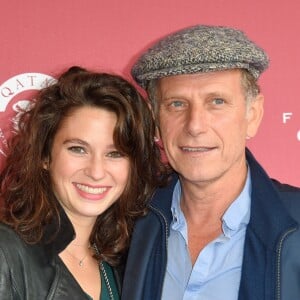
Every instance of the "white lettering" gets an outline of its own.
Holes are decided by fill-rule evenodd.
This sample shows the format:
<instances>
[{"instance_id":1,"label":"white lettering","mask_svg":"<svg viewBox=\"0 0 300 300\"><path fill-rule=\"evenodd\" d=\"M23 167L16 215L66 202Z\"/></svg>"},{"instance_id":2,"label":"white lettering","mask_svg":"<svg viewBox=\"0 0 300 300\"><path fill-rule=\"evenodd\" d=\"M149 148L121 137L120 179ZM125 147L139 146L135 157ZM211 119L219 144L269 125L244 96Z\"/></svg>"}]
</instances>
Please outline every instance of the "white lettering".
<instances>
[{"instance_id":1,"label":"white lettering","mask_svg":"<svg viewBox=\"0 0 300 300\"><path fill-rule=\"evenodd\" d=\"M39 90L50 85L55 82L54 78L48 75L40 73L25 73L14 76L5 82L0 86L0 112L4 112L8 103L18 94L24 91L31 90Z\"/></svg>"},{"instance_id":2,"label":"white lettering","mask_svg":"<svg viewBox=\"0 0 300 300\"><path fill-rule=\"evenodd\" d=\"M1 94L3 97L7 97L12 96L14 95L13 91L7 87L5 87L1 89Z\"/></svg>"},{"instance_id":3,"label":"white lettering","mask_svg":"<svg viewBox=\"0 0 300 300\"><path fill-rule=\"evenodd\" d=\"M283 123L286 124L287 122L287 120L291 119L292 114L294 113L291 112L284 112L282 116L283 118Z\"/></svg>"}]
</instances>

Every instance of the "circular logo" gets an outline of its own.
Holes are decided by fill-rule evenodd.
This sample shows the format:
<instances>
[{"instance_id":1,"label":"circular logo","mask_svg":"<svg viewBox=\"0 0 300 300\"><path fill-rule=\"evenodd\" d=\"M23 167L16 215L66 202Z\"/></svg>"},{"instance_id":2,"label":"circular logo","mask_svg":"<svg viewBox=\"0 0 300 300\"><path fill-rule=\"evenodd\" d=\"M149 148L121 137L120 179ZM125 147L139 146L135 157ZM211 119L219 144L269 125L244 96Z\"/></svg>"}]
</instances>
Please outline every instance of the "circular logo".
<instances>
[{"instance_id":1,"label":"circular logo","mask_svg":"<svg viewBox=\"0 0 300 300\"><path fill-rule=\"evenodd\" d=\"M1 163L1 156L5 156L5 154L7 147L7 140L13 132L15 132L17 129L18 122L21 115L24 111L30 107L31 102L34 97L34 91L39 90L52 84L56 81L54 78L46 74L40 73L23 73L12 77L0 85L0 165Z\"/></svg>"}]
</instances>

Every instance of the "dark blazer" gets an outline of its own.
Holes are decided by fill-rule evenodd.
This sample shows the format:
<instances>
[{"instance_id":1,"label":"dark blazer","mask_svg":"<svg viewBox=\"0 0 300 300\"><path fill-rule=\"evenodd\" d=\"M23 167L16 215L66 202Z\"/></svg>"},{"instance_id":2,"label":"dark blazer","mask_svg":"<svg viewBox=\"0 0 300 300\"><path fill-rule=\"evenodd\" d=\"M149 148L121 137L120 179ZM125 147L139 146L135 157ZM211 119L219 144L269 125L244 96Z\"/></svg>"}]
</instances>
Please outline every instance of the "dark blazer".
<instances>
[{"instance_id":1,"label":"dark blazer","mask_svg":"<svg viewBox=\"0 0 300 300\"><path fill-rule=\"evenodd\" d=\"M247 227L244 250L244 255L239 293L239 300L293 300L300 299L300 232L299 228L300 218L300 189L292 186L282 184L269 178L268 176L249 151L246 148L246 156L251 172L252 191L251 198L251 212L250 221ZM162 287L167 261L167 240L169 233L169 227L172 219L171 210L170 211L173 189L179 177L174 173L171 183L166 187L158 190L151 200L148 215L138 220L134 230L126 266L122 296L122 300L161 300Z\"/></svg>"}]
</instances>

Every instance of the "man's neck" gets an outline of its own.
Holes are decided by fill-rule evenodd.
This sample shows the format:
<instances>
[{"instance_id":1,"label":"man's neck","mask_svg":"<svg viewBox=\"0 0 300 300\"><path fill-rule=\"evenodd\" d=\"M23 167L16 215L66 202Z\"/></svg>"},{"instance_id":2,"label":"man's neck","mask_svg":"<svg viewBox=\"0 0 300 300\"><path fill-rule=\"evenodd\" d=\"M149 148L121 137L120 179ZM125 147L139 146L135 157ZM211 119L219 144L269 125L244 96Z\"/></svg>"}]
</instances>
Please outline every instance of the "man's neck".
<instances>
[{"instance_id":1,"label":"man's neck","mask_svg":"<svg viewBox=\"0 0 300 300\"><path fill-rule=\"evenodd\" d=\"M187 224L188 242L188 246L192 264L194 264L199 254L204 247L219 236L222 232L222 218L227 209L243 190L247 177L247 170L246 166L244 172L241 172L240 175L230 181L226 180L221 180L204 184L187 182L181 179L181 185L182 191L180 205L186 220Z\"/></svg>"}]
</instances>

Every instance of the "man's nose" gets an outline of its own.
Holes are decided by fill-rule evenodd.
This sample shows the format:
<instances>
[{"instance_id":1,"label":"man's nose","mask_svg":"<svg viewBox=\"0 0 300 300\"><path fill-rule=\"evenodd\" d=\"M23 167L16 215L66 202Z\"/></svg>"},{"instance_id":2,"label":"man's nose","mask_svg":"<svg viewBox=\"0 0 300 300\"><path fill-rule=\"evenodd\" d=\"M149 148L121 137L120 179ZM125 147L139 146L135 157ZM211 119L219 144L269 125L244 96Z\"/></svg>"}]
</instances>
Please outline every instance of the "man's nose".
<instances>
[{"instance_id":1,"label":"man's nose","mask_svg":"<svg viewBox=\"0 0 300 300\"><path fill-rule=\"evenodd\" d=\"M201 105L195 105L191 107L190 108L186 117L186 131L192 136L196 136L207 131L208 123L208 118L209 120L208 114L205 110L205 108Z\"/></svg>"}]
</instances>

